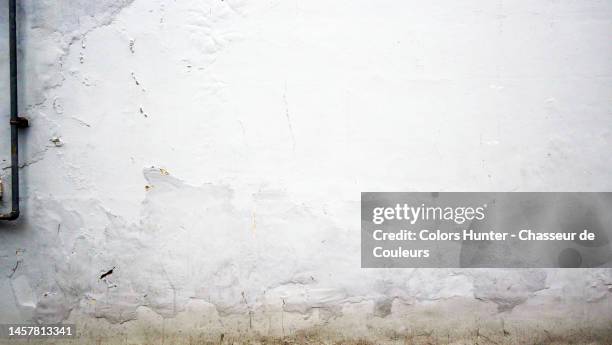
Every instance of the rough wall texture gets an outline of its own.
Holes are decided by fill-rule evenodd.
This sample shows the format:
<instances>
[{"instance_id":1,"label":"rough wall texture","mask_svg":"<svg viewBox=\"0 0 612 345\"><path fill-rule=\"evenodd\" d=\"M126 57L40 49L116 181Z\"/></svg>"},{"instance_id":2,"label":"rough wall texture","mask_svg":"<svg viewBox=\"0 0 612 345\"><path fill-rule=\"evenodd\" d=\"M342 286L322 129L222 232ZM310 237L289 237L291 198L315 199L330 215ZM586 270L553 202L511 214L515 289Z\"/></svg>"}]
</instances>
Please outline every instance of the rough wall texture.
<instances>
[{"instance_id":1,"label":"rough wall texture","mask_svg":"<svg viewBox=\"0 0 612 345\"><path fill-rule=\"evenodd\" d=\"M557 270L359 269L359 192L365 191L611 191L612 141L612 2L589 0L352 1L126 0L20 0L20 107L32 124L22 139L24 217L17 223L0 225L0 322L78 322L85 339L114 342L231 341L269 337L345 338L395 342L469 339L486 343L577 340L600 342L612 331L612 269ZM2 35L0 98L1 116L8 118L7 35ZM0 175L6 183L9 176L8 125L0 127ZM2 32L7 31L7 6L3 1L0 13Z\"/></svg>"}]
</instances>

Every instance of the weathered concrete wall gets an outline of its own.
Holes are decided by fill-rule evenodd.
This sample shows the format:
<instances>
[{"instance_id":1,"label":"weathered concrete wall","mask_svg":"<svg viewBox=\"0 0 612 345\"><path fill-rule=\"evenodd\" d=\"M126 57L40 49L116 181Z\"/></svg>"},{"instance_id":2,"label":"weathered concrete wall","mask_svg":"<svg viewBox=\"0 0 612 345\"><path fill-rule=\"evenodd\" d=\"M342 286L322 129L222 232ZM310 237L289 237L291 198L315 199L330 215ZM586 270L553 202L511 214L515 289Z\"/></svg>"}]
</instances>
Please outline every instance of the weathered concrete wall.
<instances>
[{"instance_id":1,"label":"weathered concrete wall","mask_svg":"<svg viewBox=\"0 0 612 345\"><path fill-rule=\"evenodd\" d=\"M24 216L17 224L0 224L0 323L77 321L88 341L149 342L235 339L308 335L319 339L366 338L374 341L471 340L524 343L538 339L550 341L571 337L585 341L600 341L611 330L612 269L557 270L359 269L359 192L363 191L611 191L612 141L612 3L608 1L532 0L504 1L320 1L20 0L20 107L32 122L22 141ZM8 119L8 68L6 35L2 35L0 101L2 117ZM0 126L1 177L9 177L8 125ZM0 13L3 33L7 31L7 9L4 1Z\"/></svg>"}]
</instances>

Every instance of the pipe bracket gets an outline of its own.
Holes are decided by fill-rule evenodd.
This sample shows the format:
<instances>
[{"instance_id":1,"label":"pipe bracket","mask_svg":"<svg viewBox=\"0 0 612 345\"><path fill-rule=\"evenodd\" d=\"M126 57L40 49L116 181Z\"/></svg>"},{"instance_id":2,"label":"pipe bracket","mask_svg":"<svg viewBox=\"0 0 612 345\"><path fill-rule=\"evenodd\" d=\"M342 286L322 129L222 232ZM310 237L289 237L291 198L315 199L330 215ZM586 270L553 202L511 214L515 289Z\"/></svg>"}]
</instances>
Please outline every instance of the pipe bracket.
<instances>
[{"instance_id":1,"label":"pipe bracket","mask_svg":"<svg viewBox=\"0 0 612 345\"><path fill-rule=\"evenodd\" d=\"M25 128L29 127L29 122L27 118L23 117L18 117L14 119L12 119L10 120L10 124L18 127L19 128Z\"/></svg>"}]
</instances>

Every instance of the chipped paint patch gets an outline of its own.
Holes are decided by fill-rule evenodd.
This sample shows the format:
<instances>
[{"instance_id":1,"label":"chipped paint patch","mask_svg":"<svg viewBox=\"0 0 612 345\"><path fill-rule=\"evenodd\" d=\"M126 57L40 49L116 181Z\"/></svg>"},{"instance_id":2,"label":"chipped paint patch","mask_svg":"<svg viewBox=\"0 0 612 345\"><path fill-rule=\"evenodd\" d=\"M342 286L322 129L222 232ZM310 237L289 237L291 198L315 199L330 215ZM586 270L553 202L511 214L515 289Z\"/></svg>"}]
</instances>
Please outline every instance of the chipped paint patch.
<instances>
[{"instance_id":1,"label":"chipped paint patch","mask_svg":"<svg viewBox=\"0 0 612 345\"><path fill-rule=\"evenodd\" d=\"M24 217L20 223L0 224L0 322L76 322L83 326L83 340L90 343L262 343L446 344L605 343L610 330L612 283L611 269L571 270L366 270L359 268L359 192L363 190L558 190L610 190L610 155L609 104L611 3L599 1L542 1L496 4L482 0L461 4L453 1L357 5L350 1L262 2L197 0L73 1L61 7L53 1L21 1L20 47L22 54L21 103L32 124L22 148ZM6 187L9 146L0 141L1 176ZM8 137L8 126L0 126L0 138ZM0 71L8 71L6 60L0 60ZM0 11L0 22L6 22L6 11Z\"/></svg>"}]
</instances>

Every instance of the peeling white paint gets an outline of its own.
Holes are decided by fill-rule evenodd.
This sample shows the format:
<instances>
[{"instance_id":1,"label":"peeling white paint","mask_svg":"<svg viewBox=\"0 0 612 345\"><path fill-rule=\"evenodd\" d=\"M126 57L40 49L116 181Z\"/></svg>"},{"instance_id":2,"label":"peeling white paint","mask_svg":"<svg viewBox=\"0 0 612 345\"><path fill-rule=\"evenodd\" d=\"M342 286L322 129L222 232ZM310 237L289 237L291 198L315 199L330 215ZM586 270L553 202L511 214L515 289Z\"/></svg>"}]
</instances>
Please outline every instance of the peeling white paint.
<instances>
[{"instance_id":1,"label":"peeling white paint","mask_svg":"<svg viewBox=\"0 0 612 345\"><path fill-rule=\"evenodd\" d=\"M20 107L32 123L24 136L21 150L24 216L17 224L0 224L0 322L85 322L95 334L127 334L136 342L146 343L164 333L205 331L212 338L250 334L284 336L310 329L373 339L439 327L460 334L478 329L511 330L512 338L531 330L564 333L569 323L609 328L612 273L610 269L560 270L360 269L359 252L359 199L361 191L599 191L612 189L611 120L612 3L601 1L347 1L166 1L162 0L20 1ZM8 126L0 126L0 178L8 182ZM0 83L2 115L8 113L8 83ZM7 60L0 58L2 78L8 80ZM6 32L6 8L2 7L0 20ZM5 37L0 56L8 57Z\"/></svg>"},{"instance_id":2,"label":"peeling white paint","mask_svg":"<svg viewBox=\"0 0 612 345\"><path fill-rule=\"evenodd\" d=\"M21 275L11 280L13 291L17 304L22 307L27 308L35 308L37 304L36 297L26 277Z\"/></svg>"}]
</instances>

